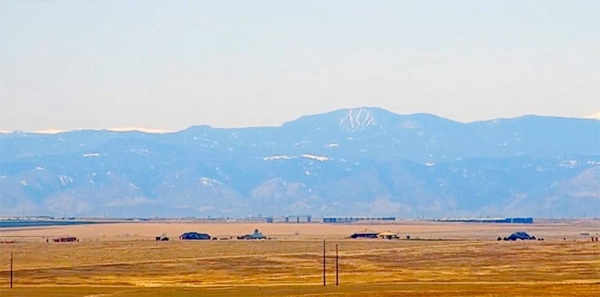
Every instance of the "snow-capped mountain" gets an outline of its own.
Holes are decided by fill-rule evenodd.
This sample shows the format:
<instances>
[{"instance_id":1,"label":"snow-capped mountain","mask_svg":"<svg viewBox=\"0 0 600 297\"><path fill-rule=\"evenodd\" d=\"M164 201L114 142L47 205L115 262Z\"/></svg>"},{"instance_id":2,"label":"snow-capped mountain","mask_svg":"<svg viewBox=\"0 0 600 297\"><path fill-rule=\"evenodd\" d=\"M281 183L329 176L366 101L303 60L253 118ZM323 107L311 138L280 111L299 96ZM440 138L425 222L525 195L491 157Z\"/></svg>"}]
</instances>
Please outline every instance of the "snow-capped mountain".
<instances>
[{"instance_id":1,"label":"snow-capped mountain","mask_svg":"<svg viewBox=\"0 0 600 297\"><path fill-rule=\"evenodd\" d=\"M172 130L154 128L136 127L118 127L114 128L98 129L86 128L82 128L73 130L55 129L47 129L37 130L29 132L24 133L47 134L56 134L69 132L82 131L100 131L123 132L138 132L159 134L176 132ZM0 130L0 134L23 133L23 131L18 131Z\"/></svg>"},{"instance_id":2,"label":"snow-capped mountain","mask_svg":"<svg viewBox=\"0 0 600 297\"><path fill-rule=\"evenodd\" d=\"M584 117L587 119L593 119L600 120L600 112L595 112L597 113L590 114Z\"/></svg>"},{"instance_id":3,"label":"snow-capped mountain","mask_svg":"<svg viewBox=\"0 0 600 297\"><path fill-rule=\"evenodd\" d=\"M578 216L585 214L600 217L600 120L532 116L467 123L460 123L428 114L400 115L378 108L354 108L303 117L276 127L226 129L197 126L171 133L116 132L105 130L80 130L56 134L12 133L0 135L0 214L33 214L135 216L171 216L312 214L317 215L394 215L399 217L477 215Z\"/></svg>"}]
</instances>

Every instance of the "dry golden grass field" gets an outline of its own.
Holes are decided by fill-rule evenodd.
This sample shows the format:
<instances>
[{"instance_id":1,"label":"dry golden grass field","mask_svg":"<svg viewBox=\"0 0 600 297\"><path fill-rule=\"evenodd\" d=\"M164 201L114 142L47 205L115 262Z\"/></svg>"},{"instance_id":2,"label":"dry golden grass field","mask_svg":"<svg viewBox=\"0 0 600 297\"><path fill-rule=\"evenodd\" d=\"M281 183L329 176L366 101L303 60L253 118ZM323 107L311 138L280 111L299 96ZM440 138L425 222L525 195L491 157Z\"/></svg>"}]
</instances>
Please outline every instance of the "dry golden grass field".
<instances>
[{"instance_id":1,"label":"dry golden grass field","mask_svg":"<svg viewBox=\"0 0 600 297\"><path fill-rule=\"evenodd\" d=\"M600 244L579 233L600 233L600 225L593 221L585 223L526 225L403 223L384 225L267 224L239 223L128 223L11 229L0 229L0 241L15 240L10 244L0 243L0 296L292 296L600 296ZM176 236L186 231L206 232L213 236L230 237L252 232L256 227L273 239L262 241L222 240L208 241L179 241ZM409 234L412 240L352 240L343 238L365 228L380 231L398 232L402 238ZM545 237L544 241L497 242L495 237L504 236L521 229L539 237ZM326 237L328 287L322 287L322 241ZM47 243L46 239L58 235L75 235L81 240L75 243ZM14 289L8 289L9 252L14 251ZM335 287L335 244L339 246L340 287ZM172 238L170 242L155 242L153 237L164 233Z\"/></svg>"}]
</instances>

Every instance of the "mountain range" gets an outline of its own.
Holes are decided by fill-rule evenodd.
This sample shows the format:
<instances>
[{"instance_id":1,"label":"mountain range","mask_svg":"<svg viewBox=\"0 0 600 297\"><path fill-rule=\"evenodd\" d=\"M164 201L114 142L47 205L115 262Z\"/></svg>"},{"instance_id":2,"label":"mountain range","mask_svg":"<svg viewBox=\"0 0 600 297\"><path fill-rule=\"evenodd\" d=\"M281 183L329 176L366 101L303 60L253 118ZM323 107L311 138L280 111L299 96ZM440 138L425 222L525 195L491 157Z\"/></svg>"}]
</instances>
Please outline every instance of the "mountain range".
<instances>
[{"instance_id":1,"label":"mountain range","mask_svg":"<svg viewBox=\"0 0 600 297\"><path fill-rule=\"evenodd\" d=\"M399 115L379 108L353 108L302 117L277 127L219 128L197 125L178 132L154 134L135 131L81 130L51 134L16 132L0 134L0 215L110 216L115 217L151 216L180 217L306 214L329 216L335 215L416 217L483 216L579 217L584 216L600 217L600 120L534 116L461 123L428 114Z\"/></svg>"}]
</instances>

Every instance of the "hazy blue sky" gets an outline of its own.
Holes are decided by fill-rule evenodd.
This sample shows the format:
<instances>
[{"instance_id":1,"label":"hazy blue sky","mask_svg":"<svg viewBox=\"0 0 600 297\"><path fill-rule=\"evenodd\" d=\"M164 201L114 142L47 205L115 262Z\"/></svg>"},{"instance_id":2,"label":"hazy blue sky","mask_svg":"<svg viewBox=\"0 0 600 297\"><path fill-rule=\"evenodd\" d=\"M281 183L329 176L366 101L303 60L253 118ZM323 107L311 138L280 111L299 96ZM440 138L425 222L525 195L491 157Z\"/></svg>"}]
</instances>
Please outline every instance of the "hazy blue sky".
<instances>
[{"instance_id":1,"label":"hazy blue sky","mask_svg":"<svg viewBox=\"0 0 600 297\"><path fill-rule=\"evenodd\" d=\"M136 126L178 129L200 124L220 126L277 125L305 114L318 113L345 107L378 106L399 113L427 112L461 121L534 114L569 116L583 116L600 110L600 1L275 1L52 1L0 0L0 130L67 129Z\"/></svg>"}]
</instances>

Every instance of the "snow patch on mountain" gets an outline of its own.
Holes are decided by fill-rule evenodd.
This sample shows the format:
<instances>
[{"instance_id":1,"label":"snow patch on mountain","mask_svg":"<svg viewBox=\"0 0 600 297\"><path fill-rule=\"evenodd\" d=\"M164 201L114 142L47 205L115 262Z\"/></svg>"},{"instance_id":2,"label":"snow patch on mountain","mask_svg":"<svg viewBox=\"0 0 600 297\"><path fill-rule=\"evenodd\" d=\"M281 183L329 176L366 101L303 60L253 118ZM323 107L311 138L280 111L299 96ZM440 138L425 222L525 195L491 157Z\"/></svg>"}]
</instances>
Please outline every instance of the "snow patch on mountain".
<instances>
[{"instance_id":1,"label":"snow patch on mountain","mask_svg":"<svg viewBox=\"0 0 600 297\"><path fill-rule=\"evenodd\" d=\"M73 182L73 179L71 177L63 175L60 175L59 179L60 179L62 185L64 186L68 184L69 183Z\"/></svg>"},{"instance_id":2,"label":"snow patch on mountain","mask_svg":"<svg viewBox=\"0 0 600 297\"><path fill-rule=\"evenodd\" d=\"M133 153L142 154L149 154L149 151L146 149L130 149L129 151Z\"/></svg>"},{"instance_id":3,"label":"snow patch on mountain","mask_svg":"<svg viewBox=\"0 0 600 297\"><path fill-rule=\"evenodd\" d=\"M562 167L572 168L578 165L578 161L576 160L565 160L560 163L559 166Z\"/></svg>"},{"instance_id":4,"label":"snow patch on mountain","mask_svg":"<svg viewBox=\"0 0 600 297\"><path fill-rule=\"evenodd\" d=\"M300 157L307 159L315 160L321 162L325 161L330 160L330 158L325 156L316 155L308 154L303 154L299 156L279 155L278 155L263 157L264 162L265 161L282 160L287 160L296 159Z\"/></svg>"},{"instance_id":5,"label":"snow patch on mountain","mask_svg":"<svg viewBox=\"0 0 600 297\"><path fill-rule=\"evenodd\" d=\"M44 134L56 134L66 132L68 132L68 130L56 129L42 129L44 130L39 130L33 131L33 133Z\"/></svg>"},{"instance_id":6,"label":"snow patch on mountain","mask_svg":"<svg viewBox=\"0 0 600 297\"><path fill-rule=\"evenodd\" d=\"M276 155L274 156L265 157L262 159L266 161L279 160L288 160L296 158L296 157L284 155Z\"/></svg>"},{"instance_id":7,"label":"snow patch on mountain","mask_svg":"<svg viewBox=\"0 0 600 297\"><path fill-rule=\"evenodd\" d=\"M304 155L300 155L304 158L320 161L321 162L329 160L329 158L325 156L321 156L308 154L302 154Z\"/></svg>"},{"instance_id":8,"label":"snow patch on mountain","mask_svg":"<svg viewBox=\"0 0 600 297\"><path fill-rule=\"evenodd\" d=\"M600 120L600 111L592 114L590 114L588 115L583 118L589 119L593 119Z\"/></svg>"},{"instance_id":9,"label":"snow patch on mountain","mask_svg":"<svg viewBox=\"0 0 600 297\"><path fill-rule=\"evenodd\" d=\"M377 125L375 119L371 113L371 111L365 108L360 108L356 109L349 109L347 114L340 120L339 125L344 128L351 130L355 130L368 127Z\"/></svg>"},{"instance_id":10,"label":"snow patch on mountain","mask_svg":"<svg viewBox=\"0 0 600 297\"><path fill-rule=\"evenodd\" d=\"M404 121L401 127L407 129L416 129L420 126L418 122L414 121Z\"/></svg>"},{"instance_id":11,"label":"snow patch on mountain","mask_svg":"<svg viewBox=\"0 0 600 297\"><path fill-rule=\"evenodd\" d=\"M201 178L200 179L201 183L206 186L212 186L216 184L221 184L220 182L214 179L206 178L208 177L203 177Z\"/></svg>"}]
</instances>

